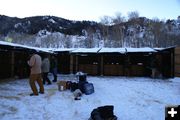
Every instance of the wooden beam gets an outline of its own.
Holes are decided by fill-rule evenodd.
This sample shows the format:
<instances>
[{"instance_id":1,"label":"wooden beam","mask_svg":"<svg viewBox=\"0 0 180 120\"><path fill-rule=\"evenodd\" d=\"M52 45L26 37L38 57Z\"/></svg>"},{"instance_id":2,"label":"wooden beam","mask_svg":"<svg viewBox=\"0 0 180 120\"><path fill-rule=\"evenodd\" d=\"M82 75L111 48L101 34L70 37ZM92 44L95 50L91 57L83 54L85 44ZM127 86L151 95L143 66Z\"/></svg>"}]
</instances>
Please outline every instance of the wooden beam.
<instances>
[{"instance_id":1,"label":"wooden beam","mask_svg":"<svg viewBox=\"0 0 180 120\"><path fill-rule=\"evenodd\" d=\"M70 74L73 74L73 55L70 55Z\"/></svg>"},{"instance_id":2,"label":"wooden beam","mask_svg":"<svg viewBox=\"0 0 180 120\"><path fill-rule=\"evenodd\" d=\"M175 73L175 49L174 47L171 51L171 73L172 71L171 77L173 77L174 79Z\"/></svg>"},{"instance_id":3,"label":"wooden beam","mask_svg":"<svg viewBox=\"0 0 180 120\"><path fill-rule=\"evenodd\" d=\"M78 72L78 66L79 64L78 59L78 55L75 56L76 60L75 67L75 72Z\"/></svg>"},{"instance_id":4,"label":"wooden beam","mask_svg":"<svg viewBox=\"0 0 180 120\"><path fill-rule=\"evenodd\" d=\"M103 76L104 74L104 59L103 55L101 55L100 64L100 75Z\"/></svg>"},{"instance_id":5,"label":"wooden beam","mask_svg":"<svg viewBox=\"0 0 180 120\"><path fill-rule=\"evenodd\" d=\"M14 60L15 54L14 56L14 51L12 51L11 54L10 58L11 56L11 77L15 76L14 75L14 71L15 73L14 68L15 70L14 63L15 58Z\"/></svg>"}]
</instances>

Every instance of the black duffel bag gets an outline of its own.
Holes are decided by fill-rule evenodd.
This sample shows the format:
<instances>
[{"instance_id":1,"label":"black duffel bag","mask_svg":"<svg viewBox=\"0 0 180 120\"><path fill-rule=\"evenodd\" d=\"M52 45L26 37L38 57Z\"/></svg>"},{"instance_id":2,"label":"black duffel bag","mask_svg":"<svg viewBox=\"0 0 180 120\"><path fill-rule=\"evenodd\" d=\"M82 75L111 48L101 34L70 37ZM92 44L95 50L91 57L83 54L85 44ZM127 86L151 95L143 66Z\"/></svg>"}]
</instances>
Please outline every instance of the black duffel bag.
<instances>
[{"instance_id":1,"label":"black duffel bag","mask_svg":"<svg viewBox=\"0 0 180 120\"><path fill-rule=\"evenodd\" d=\"M78 90L78 83L74 82L73 81L70 85L70 89L72 92L76 90L77 88Z\"/></svg>"},{"instance_id":2,"label":"black duffel bag","mask_svg":"<svg viewBox=\"0 0 180 120\"><path fill-rule=\"evenodd\" d=\"M114 106L110 105L106 105L108 106L97 107L99 108L93 110L91 113L91 118L90 116L89 120L117 120L117 118L114 114L113 112Z\"/></svg>"}]
</instances>

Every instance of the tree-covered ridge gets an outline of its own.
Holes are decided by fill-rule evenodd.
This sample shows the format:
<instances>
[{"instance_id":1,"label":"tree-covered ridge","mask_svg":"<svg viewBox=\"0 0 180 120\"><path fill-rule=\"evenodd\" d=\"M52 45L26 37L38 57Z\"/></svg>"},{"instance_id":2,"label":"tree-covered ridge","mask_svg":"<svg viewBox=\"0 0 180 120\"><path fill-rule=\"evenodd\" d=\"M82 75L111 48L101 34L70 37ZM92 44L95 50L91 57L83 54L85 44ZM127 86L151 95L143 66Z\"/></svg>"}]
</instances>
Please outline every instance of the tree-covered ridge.
<instances>
[{"instance_id":1,"label":"tree-covered ridge","mask_svg":"<svg viewBox=\"0 0 180 120\"><path fill-rule=\"evenodd\" d=\"M2 15L0 17L0 39L6 41L29 45L33 46L48 47L65 47L69 48L74 47L85 47L89 48L96 47L145 47L165 47L169 46L180 45L179 39L180 37L180 16L175 20L166 20L150 19L143 17L139 17L138 13L133 12L129 14L127 21L121 14L118 14L114 17L105 16L101 18L101 22L99 23L92 21L76 21L68 20L63 18L52 16L39 16L23 18L10 17Z\"/></svg>"}]
</instances>

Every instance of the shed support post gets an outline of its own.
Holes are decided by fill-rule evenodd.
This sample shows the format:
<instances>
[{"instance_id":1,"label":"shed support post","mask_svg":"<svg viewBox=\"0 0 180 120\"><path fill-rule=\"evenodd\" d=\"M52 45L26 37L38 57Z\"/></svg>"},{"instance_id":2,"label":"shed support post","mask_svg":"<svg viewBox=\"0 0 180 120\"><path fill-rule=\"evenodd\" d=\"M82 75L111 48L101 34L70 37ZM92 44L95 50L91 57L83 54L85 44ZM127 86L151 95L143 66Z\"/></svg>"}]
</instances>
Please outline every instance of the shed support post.
<instances>
[{"instance_id":1,"label":"shed support post","mask_svg":"<svg viewBox=\"0 0 180 120\"><path fill-rule=\"evenodd\" d=\"M14 75L14 71L15 73L14 68L15 68L14 65L15 65L14 62L15 59L14 58L15 56L13 51L12 50L11 54L10 58L11 56L11 77L15 76Z\"/></svg>"},{"instance_id":2,"label":"shed support post","mask_svg":"<svg viewBox=\"0 0 180 120\"><path fill-rule=\"evenodd\" d=\"M174 78L175 74L175 62L174 64L175 58L175 49L174 47L171 51L171 77Z\"/></svg>"},{"instance_id":3,"label":"shed support post","mask_svg":"<svg viewBox=\"0 0 180 120\"><path fill-rule=\"evenodd\" d=\"M103 55L101 55L100 66L100 75L103 76L104 72L104 60Z\"/></svg>"},{"instance_id":4,"label":"shed support post","mask_svg":"<svg viewBox=\"0 0 180 120\"><path fill-rule=\"evenodd\" d=\"M73 55L70 55L70 74L73 74Z\"/></svg>"},{"instance_id":5,"label":"shed support post","mask_svg":"<svg viewBox=\"0 0 180 120\"><path fill-rule=\"evenodd\" d=\"M76 60L75 67L75 72L78 72L78 62L79 64L78 59L78 55L75 56Z\"/></svg>"}]
</instances>

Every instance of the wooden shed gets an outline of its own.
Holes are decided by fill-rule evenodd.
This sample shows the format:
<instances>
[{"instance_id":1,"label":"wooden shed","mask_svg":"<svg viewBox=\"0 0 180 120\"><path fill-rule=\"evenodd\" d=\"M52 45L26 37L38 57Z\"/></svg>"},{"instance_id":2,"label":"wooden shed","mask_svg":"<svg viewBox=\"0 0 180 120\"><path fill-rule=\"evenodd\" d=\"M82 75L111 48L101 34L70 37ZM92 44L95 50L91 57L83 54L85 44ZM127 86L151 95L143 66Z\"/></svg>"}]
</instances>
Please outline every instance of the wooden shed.
<instances>
[{"instance_id":1,"label":"wooden shed","mask_svg":"<svg viewBox=\"0 0 180 120\"><path fill-rule=\"evenodd\" d=\"M149 56L153 53L151 52L156 52L154 49L150 48L103 48L99 51L99 55L100 53L103 60L101 61L103 65L101 69L103 75L120 76L148 76L147 64Z\"/></svg>"},{"instance_id":2,"label":"wooden shed","mask_svg":"<svg viewBox=\"0 0 180 120\"><path fill-rule=\"evenodd\" d=\"M158 48L156 49L147 47L145 48L88 48L90 49L85 48L81 48L71 51L71 53L73 60L70 59L71 62L73 66L73 73L80 71L87 73L90 75L121 76L144 76L151 77L151 61L154 57L155 55L158 60L158 64L156 67L158 72L157 73L158 78L165 78L174 77L173 72L174 74L174 49L173 47L169 48ZM166 65L167 66L162 66L162 65Z\"/></svg>"},{"instance_id":3,"label":"wooden shed","mask_svg":"<svg viewBox=\"0 0 180 120\"><path fill-rule=\"evenodd\" d=\"M165 78L173 78L175 75L175 69L174 71L175 67L175 57L176 59L175 54L175 48L174 46L172 47L155 49L158 51L156 54L158 56L159 64L159 69L162 74L162 77Z\"/></svg>"},{"instance_id":4,"label":"wooden shed","mask_svg":"<svg viewBox=\"0 0 180 120\"><path fill-rule=\"evenodd\" d=\"M100 73L100 58L98 54L97 54L100 49L101 48L80 48L75 50L74 49L71 53L73 56L73 62L75 65L73 70L75 73L79 71L81 71L87 73L89 75L99 75Z\"/></svg>"},{"instance_id":5,"label":"wooden shed","mask_svg":"<svg viewBox=\"0 0 180 120\"><path fill-rule=\"evenodd\" d=\"M180 77L180 47L176 47L175 50L175 76Z\"/></svg>"},{"instance_id":6,"label":"wooden shed","mask_svg":"<svg viewBox=\"0 0 180 120\"><path fill-rule=\"evenodd\" d=\"M55 57L57 57L58 64L57 68L58 66L58 73L61 74L69 74L74 73L72 69L71 71L73 64L72 59L73 61L73 59L70 53L70 52L75 49L71 48L73 49L68 48L70 49L66 48L59 48L57 49L52 50L54 51L54 52Z\"/></svg>"},{"instance_id":7,"label":"wooden shed","mask_svg":"<svg viewBox=\"0 0 180 120\"><path fill-rule=\"evenodd\" d=\"M150 58L152 54L157 52L157 51L151 48L147 47L143 48L125 48L126 50L126 54L124 66L124 70L125 69L129 69L124 71L128 71L128 75L126 73L125 76L128 76L151 76L151 68L149 62L150 64ZM130 61L127 63L129 63L128 68L126 68L126 61Z\"/></svg>"},{"instance_id":8,"label":"wooden shed","mask_svg":"<svg viewBox=\"0 0 180 120\"><path fill-rule=\"evenodd\" d=\"M124 74L124 63L126 50L123 48L103 48L98 52L101 57L101 62L100 60L101 64L100 68L101 72L101 75L118 76L123 76Z\"/></svg>"},{"instance_id":9,"label":"wooden shed","mask_svg":"<svg viewBox=\"0 0 180 120\"><path fill-rule=\"evenodd\" d=\"M0 79L2 79L17 76L20 78L24 78L29 76L30 70L29 65L28 67L27 62L29 59L29 52L34 51L34 50L39 51L39 54L42 54L46 52L50 53L49 51L44 49L33 47L26 46L13 43L6 42L2 41L0 41L0 68L1 66L0 73Z\"/></svg>"},{"instance_id":10,"label":"wooden shed","mask_svg":"<svg viewBox=\"0 0 180 120\"><path fill-rule=\"evenodd\" d=\"M0 69L0 79L11 77L15 76L15 75L23 77L28 77L30 68L27 64L27 60L29 59L29 52L33 50L39 51L40 56L45 53L51 55L56 55L58 62L58 73L63 74L74 74L77 72L81 71L90 75L95 75L116 76L146 76L151 77L151 63L152 59L156 58L158 64L156 67L158 70L158 74L162 76L158 78L170 78L174 77L174 73L180 76L180 48L177 48L174 54L175 47L161 48L103 48L78 48L64 49L66 48L54 49L40 48L32 47L11 43L0 41L0 64L2 69ZM175 65L175 70L173 69ZM175 59L175 64L174 62Z\"/></svg>"}]
</instances>

